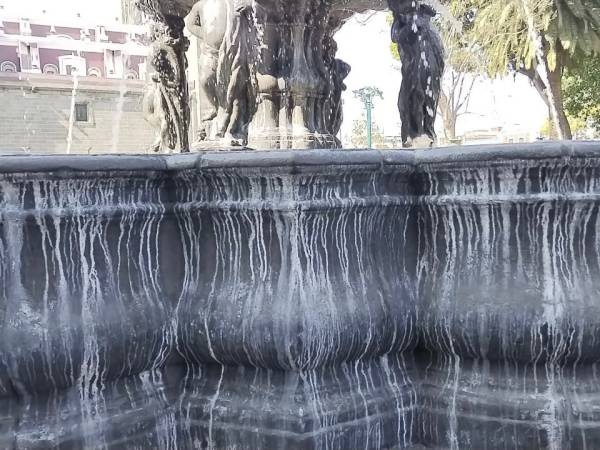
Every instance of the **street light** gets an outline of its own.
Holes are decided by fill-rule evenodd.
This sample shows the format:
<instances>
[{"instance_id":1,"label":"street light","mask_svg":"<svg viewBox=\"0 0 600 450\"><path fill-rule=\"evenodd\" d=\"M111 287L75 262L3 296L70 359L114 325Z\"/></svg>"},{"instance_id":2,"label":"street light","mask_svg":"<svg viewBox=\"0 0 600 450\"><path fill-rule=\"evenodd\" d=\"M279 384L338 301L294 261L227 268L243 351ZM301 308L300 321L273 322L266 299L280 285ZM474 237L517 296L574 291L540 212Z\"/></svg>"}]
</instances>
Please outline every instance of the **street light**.
<instances>
[{"instance_id":1,"label":"street light","mask_svg":"<svg viewBox=\"0 0 600 450\"><path fill-rule=\"evenodd\" d=\"M374 103L374 98L377 97L383 99L383 95L382 91L375 87L365 87L354 91L354 96L362 101L366 111L367 121L367 146L369 149L372 148L372 111Z\"/></svg>"}]
</instances>

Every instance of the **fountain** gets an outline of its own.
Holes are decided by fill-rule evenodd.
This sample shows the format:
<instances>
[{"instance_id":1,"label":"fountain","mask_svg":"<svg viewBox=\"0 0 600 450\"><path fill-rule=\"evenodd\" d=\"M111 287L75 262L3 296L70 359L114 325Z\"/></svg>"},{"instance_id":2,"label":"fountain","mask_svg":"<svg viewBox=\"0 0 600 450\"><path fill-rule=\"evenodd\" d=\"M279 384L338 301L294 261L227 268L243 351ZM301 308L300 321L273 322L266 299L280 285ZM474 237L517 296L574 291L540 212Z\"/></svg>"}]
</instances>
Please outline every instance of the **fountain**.
<instances>
[{"instance_id":1,"label":"fountain","mask_svg":"<svg viewBox=\"0 0 600 450\"><path fill-rule=\"evenodd\" d=\"M597 296L600 288L600 162L598 143L554 143L408 151L341 151L325 122L314 121L316 110L338 123L337 106L324 97L335 84L311 84L314 68L345 71L331 56L307 66L298 53L298 35L327 38L347 13L375 6L373 1L275 2L269 11L285 21L281 24L257 17L266 3L236 5L235 39L228 41L227 50L246 45L238 38L248 32L263 42L279 42L287 71L270 91L260 82L216 100L214 121L226 117L222 138L241 145L255 138L280 151L201 152L177 155L125 156L0 156L0 448L33 449L413 449L426 447L458 449L533 449L594 448L600 440L597 362L600 354ZM187 150L187 110L185 97L183 18L194 5L160 1L161 8L143 1L161 22L155 26L155 74L146 106L158 127L157 149ZM440 57L428 23L431 11L416 4L405 6L420 11L410 25L400 4L393 4L395 36L426 32L424 62ZM400 98L414 105L400 112L412 123L405 130L406 141L431 131L428 111L436 97L401 88ZM420 78L440 65L415 62L413 69ZM329 20L298 24L301 11ZM266 74L238 60L243 76ZM333 147L287 151L290 145ZM436 81L426 76L426 90L435 90ZM256 64L268 64L265 51ZM246 95L256 88L257 98Z\"/></svg>"},{"instance_id":2,"label":"fountain","mask_svg":"<svg viewBox=\"0 0 600 450\"><path fill-rule=\"evenodd\" d=\"M3 156L0 176L1 210L0 268L3 330L0 364L0 446L24 448L155 448L411 448L419 444L453 448L593 448L600 428L597 417L597 281L600 270L598 197L600 170L597 144L542 144L475 148L470 150L233 152L164 156Z\"/></svg>"},{"instance_id":3,"label":"fountain","mask_svg":"<svg viewBox=\"0 0 600 450\"><path fill-rule=\"evenodd\" d=\"M172 1L138 0L139 7L161 25L155 27L152 63L162 99L163 123L168 123L171 131L167 133L164 125L158 127L161 144L157 147L164 151L188 151L189 109L182 100L189 98L185 81L187 38L183 36L184 21L192 34L199 38L201 45L199 66L202 74L200 82L200 105L202 112L202 125L193 148L200 150L249 146L262 149L291 149L336 148L341 145L337 137L341 124L341 97L350 68L346 63L336 58L337 47L333 35L354 14L368 10L389 7L393 14L392 37L405 61L399 103L402 121L402 140L408 147L413 139L425 136L432 142L436 139L433 127L444 66L442 43L430 20L436 13L431 7L411 0L295 0L228 0Z\"/></svg>"}]
</instances>

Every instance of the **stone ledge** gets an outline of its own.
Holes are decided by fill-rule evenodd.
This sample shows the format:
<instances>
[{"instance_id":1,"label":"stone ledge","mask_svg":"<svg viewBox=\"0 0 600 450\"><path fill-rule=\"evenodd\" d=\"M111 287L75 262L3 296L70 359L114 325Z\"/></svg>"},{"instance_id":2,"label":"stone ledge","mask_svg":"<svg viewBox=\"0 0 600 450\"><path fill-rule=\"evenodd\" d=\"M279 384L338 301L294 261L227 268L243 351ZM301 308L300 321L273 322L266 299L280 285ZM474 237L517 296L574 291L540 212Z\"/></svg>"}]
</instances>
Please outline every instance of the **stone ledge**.
<instances>
[{"instance_id":1,"label":"stone ledge","mask_svg":"<svg viewBox=\"0 0 600 450\"><path fill-rule=\"evenodd\" d=\"M600 157L600 142L564 142L557 141L528 144L511 144L464 147L454 147L415 151L399 150L309 150L287 151L233 151L207 152L172 155L140 155L123 154L111 155L0 155L0 173L27 172L51 172L64 170L75 171L177 171L194 169L203 170L230 168L307 167L348 166L422 166L471 162L485 164L510 159L537 160L549 158L577 158Z\"/></svg>"}]
</instances>

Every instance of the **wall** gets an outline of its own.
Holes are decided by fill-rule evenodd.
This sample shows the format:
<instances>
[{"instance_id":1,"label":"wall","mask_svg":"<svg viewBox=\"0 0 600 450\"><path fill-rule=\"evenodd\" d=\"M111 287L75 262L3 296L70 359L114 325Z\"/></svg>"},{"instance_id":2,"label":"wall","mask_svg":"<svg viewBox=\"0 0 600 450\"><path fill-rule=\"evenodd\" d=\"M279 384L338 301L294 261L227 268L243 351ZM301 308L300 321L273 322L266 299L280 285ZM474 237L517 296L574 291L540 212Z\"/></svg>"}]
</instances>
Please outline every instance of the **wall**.
<instances>
[{"instance_id":1,"label":"wall","mask_svg":"<svg viewBox=\"0 0 600 450\"><path fill-rule=\"evenodd\" d=\"M1 74L0 79L0 95L3 105L0 111L0 152L22 151L44 153L63 153L67 151L71 108L73 96L73 80L66 77L39 76L16 74ZM142 81L108 80L81 78L74 101L89 104L90 123L75 123L73 128L71 153L144 153L154 139L154 132L142 115L142 102L145 85Z\"/></svg>"},{"instance_id":2,"label":"wall","mask_svg":"<svg viewBox=\"0 0 600 450\"><path fill-rule=\"evenodd\" d=\"M20 63L19 58L17 52L17 48L14 46L10 46L0 45L0 63L7 61L12 62L16 65L18 71L20 67Z\"/></svg>"}]
</instances>

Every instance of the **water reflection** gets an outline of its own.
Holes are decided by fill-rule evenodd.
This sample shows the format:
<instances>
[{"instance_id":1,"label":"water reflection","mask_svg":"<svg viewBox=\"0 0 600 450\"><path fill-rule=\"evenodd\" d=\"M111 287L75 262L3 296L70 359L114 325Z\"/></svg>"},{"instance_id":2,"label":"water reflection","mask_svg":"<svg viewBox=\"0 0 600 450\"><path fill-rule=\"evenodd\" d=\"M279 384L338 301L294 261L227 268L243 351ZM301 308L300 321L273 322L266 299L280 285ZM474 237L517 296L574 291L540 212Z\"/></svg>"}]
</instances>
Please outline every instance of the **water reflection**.
<instances>
[{"instance_id":1,"label":"water reflection","mask_svg":"<svg viewBox=\"0 0 600 450\"><path fill-rule=\"evenodd\" d=\"M173 366L85 389L79 386L55 393L18 400L6 399L0 401L0 444L4 449L12 444L18 449L146 449L150 448L171 449L215 448L222 449L319 448L337 449L406 447L416 442L416 413L417 397L413 378L414 363L401 357L387 357L375 361L353 363L334 368L300 372L283 372L261 369L216 366L196 367ZM92 394L82 398L83 390Z\"/></svg>"}]
</instances>

